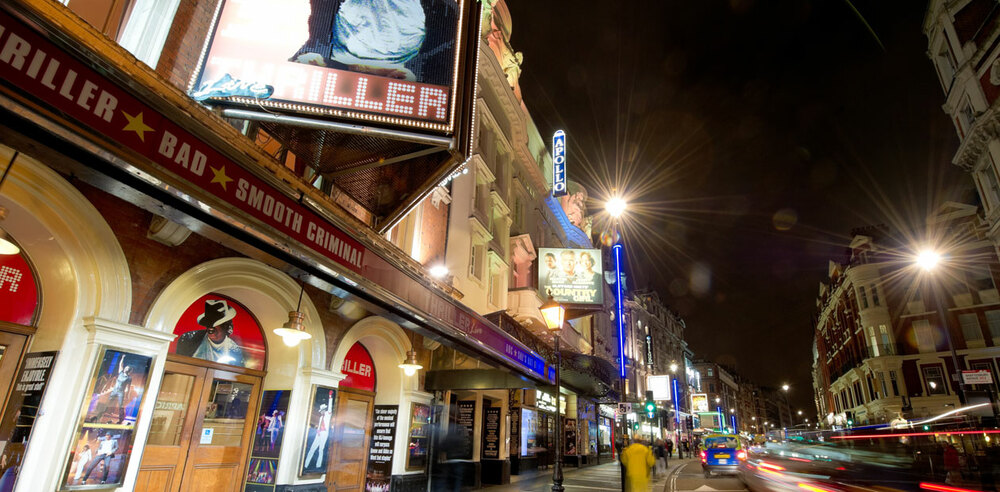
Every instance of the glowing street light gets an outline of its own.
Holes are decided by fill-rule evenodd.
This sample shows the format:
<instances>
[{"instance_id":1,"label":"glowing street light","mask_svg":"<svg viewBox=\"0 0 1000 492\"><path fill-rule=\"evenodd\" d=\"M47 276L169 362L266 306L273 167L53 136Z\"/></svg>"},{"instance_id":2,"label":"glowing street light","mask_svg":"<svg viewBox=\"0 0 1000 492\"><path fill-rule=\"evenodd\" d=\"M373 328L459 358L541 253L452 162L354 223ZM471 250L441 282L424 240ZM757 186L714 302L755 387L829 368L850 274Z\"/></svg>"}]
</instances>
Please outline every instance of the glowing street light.
<instances>
[{"instance_id":1,"label":"glowing street light","mask_svg":"<svg viewBox=\"0 0 1000 492\"><path fill-rule=\"evenodd\" d=\"M789 391L790 387L787 383L785 384L783 384L781 388L784 391Z\"/></svg>"},{"instance_id":2,"label":"glowing street light","mask_svg":"<svg viewBox=\"0 0 1000 492\"><path fill-rule=\"evenodd\" d=\"M669 368L672 373L676 373L677 369L678 369L678 365L676 362L672 362L669 367Z\"/></svg>"},{"instance_id":3,"label":"glowing street light","mask_svg":"<svg viewBox=\"0 0 1000 492\"><path fill-rule=\"evenodd\" d=\"M916 259L916 264L927 272L932 271L939 263L941 259L941 255L935 251L931 250L924 250L919 253Z\"/></svg>"},{"instance_id":4,"label":"glowing street light","mask_svg":"<svg viewBox=\"0 0 1000 492\"><path fill-rule=\"evenodd\" d=\"M621 196L617 196L608 200L605 205L605 208L611 217L615 218L619 218L625 211L627 207L627 203Z\"/></svg>"}]
</instances>

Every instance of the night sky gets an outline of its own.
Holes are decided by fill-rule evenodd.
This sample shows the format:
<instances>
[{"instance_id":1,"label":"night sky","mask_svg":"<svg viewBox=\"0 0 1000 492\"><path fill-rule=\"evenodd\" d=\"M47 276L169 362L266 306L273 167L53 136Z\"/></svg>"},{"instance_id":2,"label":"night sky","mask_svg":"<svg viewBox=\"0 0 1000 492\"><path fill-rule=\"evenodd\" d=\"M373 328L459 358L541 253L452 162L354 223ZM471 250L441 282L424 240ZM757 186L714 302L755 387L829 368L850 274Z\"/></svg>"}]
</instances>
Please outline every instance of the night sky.
<instances>
[{"instance_id":1,"label":"night sky","mask_svg":"<svg viewBox=\"0 0 1000 492\"><path fill-rule=\"evenodd\" d=\"M828 260L842 261L852 228L883 223L898 231L918 228L935 204L945 200L975 201L971 179L950 162L959 140L941 107L945 97L929 58L922 24L927 2L868 0L841 1L717 0L621 2L507 0L513 20L511 45L525 54L520 83L526 104L544 137L561 127L568 135L570 178L588 187L596 213L611 187L623 191L633 205L623 234L636 287L658 290L663 301L687 320L686 338L696 355L729 365L762 385L792 384L792 405L812 415L811 344L819 281L826 279Z\"/></svg>"}]
</instances>

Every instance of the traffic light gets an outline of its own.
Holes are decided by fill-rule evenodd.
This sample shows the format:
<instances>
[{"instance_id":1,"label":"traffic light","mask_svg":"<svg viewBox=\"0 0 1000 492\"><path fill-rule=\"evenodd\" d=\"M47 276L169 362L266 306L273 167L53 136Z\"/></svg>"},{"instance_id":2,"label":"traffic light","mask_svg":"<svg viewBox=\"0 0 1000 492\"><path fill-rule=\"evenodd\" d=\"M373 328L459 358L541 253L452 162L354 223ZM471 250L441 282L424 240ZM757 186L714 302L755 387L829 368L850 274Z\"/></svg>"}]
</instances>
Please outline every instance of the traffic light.
<instances>
[{"instance_id":1,"label":"traffic light","mask_svg":"<svg viewBox=\"0 0 1000 492\"><path fill-rule=\"evenodd\" d=\"M648 418L652 419L655 415L656 409L656 405L652 398L652 391L646 391L646 401L644 406Z\"/></svg>"}]
</instances>

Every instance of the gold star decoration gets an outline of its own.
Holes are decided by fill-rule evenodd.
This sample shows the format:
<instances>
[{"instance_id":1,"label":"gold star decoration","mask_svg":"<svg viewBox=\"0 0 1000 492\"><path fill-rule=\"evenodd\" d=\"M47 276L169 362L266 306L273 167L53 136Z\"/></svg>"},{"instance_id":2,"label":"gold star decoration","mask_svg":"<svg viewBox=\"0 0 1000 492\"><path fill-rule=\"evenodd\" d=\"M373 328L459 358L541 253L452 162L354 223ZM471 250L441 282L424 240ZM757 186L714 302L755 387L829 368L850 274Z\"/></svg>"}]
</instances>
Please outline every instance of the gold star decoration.
<instances>
[{"instance_id":1,"label":"gold star decoration","mask_svg":"<svg viewBox=\"0 0 1000 492\"><path fill-rule=\"evenodd\" d=\"M217 183L221 185L224 190L227 190L226 185L229 182L233 181L233 179L228 177L225 173L225 169L223 165L218 168L210 168L214 176L210 183Z\"/></svg>"},{"instance_id":2,"label":"gold star decoration","mask_svg":"<svg viewBox=\"0 0 1000 492\"><path fill-rule=\"evenodd\" d=\"M128 121L128 124L122 129L125 131L131 131L136 133L140 139L140 140L144 142L144 134L147 132L154 131L154 129L150 127L143 122L143 113L141 112L134 116L130 115L123 111L122 113Z\"/></svg>"}]
</instances>

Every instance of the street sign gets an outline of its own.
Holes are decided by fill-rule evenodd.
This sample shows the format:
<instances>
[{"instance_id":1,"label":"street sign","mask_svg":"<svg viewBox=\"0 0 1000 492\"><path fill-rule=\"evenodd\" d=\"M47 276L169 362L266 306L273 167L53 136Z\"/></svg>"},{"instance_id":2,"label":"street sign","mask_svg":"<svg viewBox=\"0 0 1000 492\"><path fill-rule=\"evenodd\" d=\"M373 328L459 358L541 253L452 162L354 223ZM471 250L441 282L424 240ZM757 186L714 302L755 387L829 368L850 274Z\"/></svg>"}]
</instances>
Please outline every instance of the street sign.
<instances>
[{"instance_id":1,"label":"street sign","mask_svg":"<svg viewBox=\"0 0 1000 492\"><path fill-rule=\"evenodd\" d=\"M623 402L619 402L618 405L618 414L621 415L626 415L632 411L631 407L631 403Z\"/></svg>"},{"instance_id":2,"label":"street sign","mask_svg":"<svg viewBox=\"0 0 1000 492\"><path fill-rule=\"evenodd\" d=\"M968 384L992 384L993 380L991 372L988 370L962 370L963 383Z\"/></svg>"}]
</instances>

